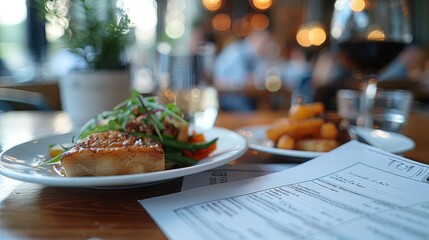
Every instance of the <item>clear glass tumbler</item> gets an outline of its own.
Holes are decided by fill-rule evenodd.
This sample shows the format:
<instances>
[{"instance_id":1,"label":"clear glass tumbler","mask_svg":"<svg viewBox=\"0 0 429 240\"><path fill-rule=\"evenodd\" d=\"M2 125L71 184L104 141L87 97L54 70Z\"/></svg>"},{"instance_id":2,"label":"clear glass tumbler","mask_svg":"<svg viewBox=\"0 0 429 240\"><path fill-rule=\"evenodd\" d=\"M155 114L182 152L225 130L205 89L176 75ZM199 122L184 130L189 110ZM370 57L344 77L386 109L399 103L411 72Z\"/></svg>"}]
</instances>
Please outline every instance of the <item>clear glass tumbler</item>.
<instances>
[{"instance_id":1,"label":"clear glass tumbler","mask_svg":"<svg viewBox=\"0 0 429 240\"><path fill-rule=\"evenodd\" d=\"M372 127L378 129L395 132L400 132L408 120L408 116L413 102L413 95L411 92L403 90L386 90L382 91L378 91L375 95L373 108L371 110L369 115ZM352 125L361 126L366 126L363 120L361 118L360 106L362 103L362 92L355 90L348 90L342 89L337 92L337 106L339 115L343 118L342 126Z\"/></svg>"}]
</instances>

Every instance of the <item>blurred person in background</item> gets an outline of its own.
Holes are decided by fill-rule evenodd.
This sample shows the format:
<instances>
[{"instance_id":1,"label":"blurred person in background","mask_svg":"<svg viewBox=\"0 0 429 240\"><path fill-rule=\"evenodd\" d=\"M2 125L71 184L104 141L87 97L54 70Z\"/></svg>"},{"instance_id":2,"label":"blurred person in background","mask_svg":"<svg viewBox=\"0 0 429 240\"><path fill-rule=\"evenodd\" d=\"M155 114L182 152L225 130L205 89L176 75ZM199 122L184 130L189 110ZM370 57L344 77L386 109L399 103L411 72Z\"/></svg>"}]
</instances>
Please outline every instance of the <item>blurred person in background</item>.
<instances>
[{"instance_id":1,"label":"blurred person in background","mask_svg":"<svg viewBox=\"0 0 429 240\"><path fill-rule=\"evenodd\" d=\"M218 89L231 90L239 90L250 88L265 89L267 86L268 76L276 75L280 82L281 86L287 88L292 92L297 91L312 94L312 89L310 85L311 67L307 61L304 54L299 47L296 41L296 37L297 31L302 22L303 14L303 1L295 0L278 0L273 2L270 14L270 23L268 31L253 31L247 37L242 40L231 43L221 51L216 60L214 68L214 84ZM221 107L226 110L255 110L257 104L255 99L250 96L232 94L226 95L221 99Z\"/></svg>"}]
</instances>

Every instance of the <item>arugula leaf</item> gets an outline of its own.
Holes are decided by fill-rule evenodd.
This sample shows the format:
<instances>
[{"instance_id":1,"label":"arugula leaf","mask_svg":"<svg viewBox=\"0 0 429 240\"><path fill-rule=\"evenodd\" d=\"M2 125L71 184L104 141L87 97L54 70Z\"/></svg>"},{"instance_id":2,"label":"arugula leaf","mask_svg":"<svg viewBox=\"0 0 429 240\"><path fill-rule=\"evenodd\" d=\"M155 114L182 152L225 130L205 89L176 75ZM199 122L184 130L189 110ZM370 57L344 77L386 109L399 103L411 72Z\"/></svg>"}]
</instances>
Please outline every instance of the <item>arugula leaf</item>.
<instances>
[{"instance_id":1,"label":"arugula leaf","mask_svg":"<svg viewBox=\"0 0 429 240\"><path fill-rule=\"evenodd\" d=\"M192 143L177 141L172 135L164 134L163 131L166 127L164 122L167 121L178 129L188 123L181 115L182 111L176 104L170 103L163 105L158 104L158 97L145 97L135 90L131 90L131 96L116 106L110 111L105 111L95 116L93 120L88 122L80 131L76 138L73 138L73 145L68 148L62 147L66 151L75 145L77 141L86 137L94 133L112 130L125 131L128 123L135 120L139 116L143 116L141 124L153 127L156 133L149 135L145 133L129 133L138 136L151 138L162 143L165 153L166 161L172 161L181 164L191 165L197 161L182 154L182 150L194 151L206 148L218 140L217 138L205 143ZM62 154L43 163L41 164L50 164L59 163Z\"/></svg>"},{"instance_id":2,"label":"arugula leaf","mask_svg":"<svg viewBox=\"0 0 429 240\"><path fill-rule=\"evenodd\" d=\"M41 165L45 165L45 164L47 165L59 163L61 159L62 154L59 155L47 161L40 164Z\"/></svg>"},{"instance_id":3,"label":"arugula leaf","mask_svg":"<svg viewBox=\"0 0 429 240\"><path fill-rule=\"evenodd\" d=\"M141 99L139 95L137 98L138 98L140 102L143 109L147 115L147 119L151 122L158 136L161 140L163 139L161 134L159 124L158 126L159 121L156 121L152 115L149 111L144 102L144 99Z\"/></svg>"}]
</instances>

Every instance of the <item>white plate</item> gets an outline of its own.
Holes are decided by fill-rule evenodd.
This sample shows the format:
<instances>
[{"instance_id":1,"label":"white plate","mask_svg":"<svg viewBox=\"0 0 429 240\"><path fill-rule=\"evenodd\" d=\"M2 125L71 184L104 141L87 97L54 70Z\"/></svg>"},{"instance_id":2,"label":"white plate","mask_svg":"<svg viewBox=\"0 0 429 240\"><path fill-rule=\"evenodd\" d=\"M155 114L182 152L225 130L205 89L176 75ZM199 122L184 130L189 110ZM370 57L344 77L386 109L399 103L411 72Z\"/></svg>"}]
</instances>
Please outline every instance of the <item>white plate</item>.
<instances>
[{"instance_id":1,"label":"white plate","mask_svg":"<svg viewBox=\"0 0 429 240\"><path fill-rule=\"evenodd\" d=\"M367 143L371 145L382 149L389 152L396 154L402 154L414 148L415 144L413 140L401 134L397 133L368 128L359 127L355 127L351 129L355 131L355 133Z\"/></svg>"},{"instance_id":2,"label":"white plate","mask_svg":"<svg viewBox=\"0 0 429 240\"><path fill-rule=\"evenodd\" d=\"M295 160L302 161L311 159L321 155L323 152L302 151L298 150L290 150L275 148L274 143L270 140L266 138L265 132L269 126L267 125L265 126L251 126L243 127L238 130L238 133L243 136L247 139L249 144L249 148L259 151L281 156L287 157L291 157Z\"/></svg>"},{"instance_id":3,"label":"white plate","mask_svg":"<svg viewBox=\"0 0 429 240\"><path fill-rule=\"evenodd\" d=\"M249 148L259 151L290 158L297 161L305 161L324 154L326 152L318 152L294 150L288 150L275 148L273 142L266 138L265 132L269 126L268 125L262 126L251 126L243 127L238 130L239 134L247 138L249 144ZM389 152L396 154L401 154L414 148L415 146L414 141L407 137L397 133L388 132L379 130L369 129L368 131L364 131L365 135L365 140L375 146Z\"/></svg>"},{"instance_id":4,"label":"white plate","mask_svg":"<svg viewBox=\"0 0 429 240\"><path fill-rule=\"evenodd\" d=\"M49 144L69 143L75 134L71 133L48 137L18 145L3 152L0 157L0 173L8 177L22 181L31 182L46 185L68 187L115 187L127 187L147 185L212 169L229 163L244 154L247 149L247 141L243 137L236 133L222 128L216 128L204 132L206 139L212 139L218 137L217 148L210 156L200 161L195 165L187 167L157 172L114 176L86 177L65 177L60 175L53 165L42 167L34 167L36 164L47 157Z\"/></svg>"}]
</instances>

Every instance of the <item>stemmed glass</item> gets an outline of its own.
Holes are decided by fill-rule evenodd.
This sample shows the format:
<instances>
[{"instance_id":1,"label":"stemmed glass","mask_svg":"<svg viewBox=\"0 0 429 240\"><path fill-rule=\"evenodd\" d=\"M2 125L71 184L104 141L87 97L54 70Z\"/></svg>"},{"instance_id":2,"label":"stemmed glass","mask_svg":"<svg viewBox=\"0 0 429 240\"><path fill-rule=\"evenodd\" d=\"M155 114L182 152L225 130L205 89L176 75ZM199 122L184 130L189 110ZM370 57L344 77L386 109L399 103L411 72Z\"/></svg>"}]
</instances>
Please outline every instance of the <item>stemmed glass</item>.
<instances>
[{"instance_id":1,"label":"stemmed glass","mask_svg":"<svg viewBox=\"0 0 429 240\"><path fill-rule=\"evenodd\" d=\"M331 35L332 45L334 52L338 53L339 60L348 68L353 71L357 71L365 75L365 85L362 92L360 112L361 116L358 119L358 124L367 127L372 127L373 120L370 116L370 112L373 106L375 96L377 89L377 74L389 64L405 47L412 39L409 15L409 11L405 0L336 0L331 25Z\"/></svg>"}]
</instances>

